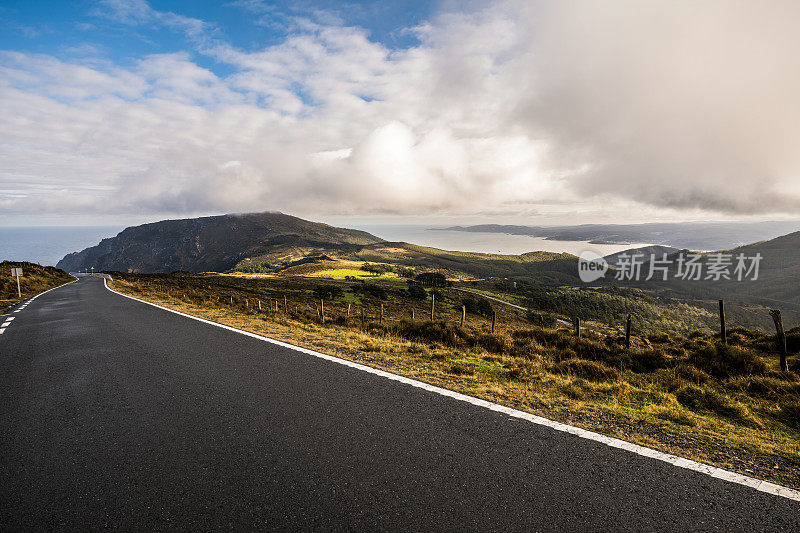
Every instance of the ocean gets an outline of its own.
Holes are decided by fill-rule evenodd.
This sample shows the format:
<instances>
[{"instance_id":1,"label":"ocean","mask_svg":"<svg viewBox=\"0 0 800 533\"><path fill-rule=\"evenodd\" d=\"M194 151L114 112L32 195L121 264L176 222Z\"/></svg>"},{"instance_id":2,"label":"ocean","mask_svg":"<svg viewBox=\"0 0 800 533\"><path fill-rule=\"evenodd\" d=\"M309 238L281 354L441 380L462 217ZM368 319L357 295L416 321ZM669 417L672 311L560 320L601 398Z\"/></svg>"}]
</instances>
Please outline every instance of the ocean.
<instances>
[{"instance_id":1,"label":"ocean","mask_svg":"<svg viewBox=\"0 0 800 533\"><path fill-rule=\"evenodd\" d=\"M390 241L400 241L447 250L466 251L486 253L519 254L535 251L562 252L578 255L584 251L590 250L603 256L613 254L627 249L650 246L644 243L599 245L583 241L560 241L531 236L496 233L482 233L447 230L424 225L354 225L352 229L359 229Z\"/></svg>"},{"instance_id":2,"label":"ocean","mask_svg":"<svg viewBox=\"0 0 800 533\"><path fill-rule=\"evenodd\" d=\"M464 232L432 228L426 225L354 225L353 229L360 229L390 241L400 241L443 249L489 253L518 254L535 251L565 252L577 255L586 250L591 250L601 255L606 255L647 244L597 245L582 241L558 241L522 235ZM0 227L0 260L30 261L44 265L54 265L67 254L98 244L101 239L114 236L125 228L121 226L75 226L71 227Z\"/></svg>"},{"instance_id":3,"label":"ocean","mask_svg":"<svg viewBox=\"0 0 800 533\"><path fill-rule=\"evenodd\" d=\"M0 260L26 261L53 266L67 254L76 251L98 244L101 239L114 236L125 228L121 226L59 226L57 227L0 227Z\"/></svg>"}]
</instances>

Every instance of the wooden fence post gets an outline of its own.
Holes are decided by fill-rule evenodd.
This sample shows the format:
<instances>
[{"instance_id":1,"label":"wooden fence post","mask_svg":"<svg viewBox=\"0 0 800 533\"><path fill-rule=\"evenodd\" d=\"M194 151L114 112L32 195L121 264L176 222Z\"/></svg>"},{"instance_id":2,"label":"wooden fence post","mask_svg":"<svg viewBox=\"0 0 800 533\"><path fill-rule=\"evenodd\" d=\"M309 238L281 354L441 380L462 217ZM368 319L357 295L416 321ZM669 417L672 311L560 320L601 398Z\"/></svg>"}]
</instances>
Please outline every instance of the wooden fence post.
<instances>
[{"instance_id":1,"label":"wooden fence post","mask_svg":"<svg viewBox=\"0 0 800 533\"><path fill-rule=\"evenodd\" d=\"M575 334L577 338L580 338L581 334L580 327L580 318L576 316L574 320Z\"/></svg>"},{"instance_id":2,"label":"wooden fence post","mask_svg":"<svg viewBox=\"0 0 800 533\"><path fill-rule=\"evenodd\" d=\"M379 323L382 324L384 323L384 305L382 302L380 305L380 318Z\"/></svg>"},{"instance_id":3,"label":"wooden fence post","mask_svg":"<svg viewBox=\"0 0 800 533\"><path fill-rule=\"evenodd\" d=\"M258 310L261 311L262 309L261 302L259 298L258 300Z\"/></svg>"},{"instance_id":4,"label":"wooden fence post","mask_svg":"<svg viewBox=\"0 0 800 533\"><path fill-rule=\"evenodd\" d=\"M630 349L631 327L631 317L632 316L628 315L626 323L625 336L625 345L626 349Z\"/></svg>"},{"instance_id":5,"label":"wooden fence post","mask_svg":"<svg viewBox=\"0 0 800 533\"><path fill-rule=\"evenodd\" d=\"M288 307L287 298L284 294L283 298L284 302L284 310L288 315Z\"/></svg>"},{"instance_id":6,"label":"wooden fence post","mask_svg":"<svg viewBox=\"0 0 800 533\"><path fill-rule=\"evenodd\" d=\"M413 306L411 308L411 320L414 321L415 319L415 310Z\"/></svg>"},{"instance_id":7,"label":"wooden fence post","mask_svg":"<svg viewBox=\"0 0 800 533\"><path fill-rule=\"evenodd\" d=\"M352 304L348 303L347 310L347 318L350 318L351 310L351 305Z\"/></svg>"},{"instance_id":8,"label":"wooden fence post","mask_svg":"<svg viewBox=\"0 0 800 533\"><path fill-rule=\"evenodd\" d=\"M435 294L432 293L431 296L432 298L430 316L430 320L433 321L434 319L435 298Z\"/></svg>"},{"instance_id":9,"label":"wooden fence post","mask_svg":"<svg viewBox=\"0 0 800 533\"><path fill-rule=\"evenodd\" d=\"M492 314L491 332L492 334L495 332L496 320L496 310L495 312L493 309Z\"/></svg>"},{"instance_id":10,"label":"wooden fence post","mask_svg":"<svg viewBox=\"0 0 800 533\"><path fill-rule=\"evenodd\" d=\"M464 305L462 305L462 312L460 324L460 327L463 328L465 323L466 310L466 306Z\"/></svg>"},{"instance_id":11,"label":"wooden fence post","mask_svg":"<svg viewBox=\"0 0 800 533\"><path fill-rule=\"evenodd\" d=\"M786 372L788 371L787 351L786 337L782 322L781 312L778 310L771 310L770 314L775 324L778 347L780 354L780 363L781 371Z\"/></svg>"},{"instance_id":12,"label":"wooden fence post","mask_svg":"<svg viewBox=\"0 0 800 533\"><path fill-rule=\"evenodd\" d=\"M320 315L321 321L324 325L325 320L324 309L324 300L322 299L320 299Z\"/></svg>"},{"instance_id":13,"label":"wooden fence post","mask_svg":"<svg viewBox=\"0 0 800 533\"><path fill-rule=\"evenodd\" d=\"M724 300L720 299L719 304L720 325L721 331L720 329L721 340L723 344L727 344L727 339L725 317Z\"/></svg>"}]
</instances>

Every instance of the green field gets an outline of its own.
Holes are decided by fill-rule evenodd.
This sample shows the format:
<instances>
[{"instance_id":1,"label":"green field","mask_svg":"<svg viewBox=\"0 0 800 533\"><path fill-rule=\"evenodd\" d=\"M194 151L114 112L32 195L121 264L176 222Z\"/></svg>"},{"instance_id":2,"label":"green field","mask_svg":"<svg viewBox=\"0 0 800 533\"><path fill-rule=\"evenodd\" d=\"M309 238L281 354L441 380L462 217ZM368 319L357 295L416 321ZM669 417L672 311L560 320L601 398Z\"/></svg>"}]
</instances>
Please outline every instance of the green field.
<instances>
[{"instance_id":1,"label":"green field","mask_svg":"<svg viewBox=\"0 0 800 533\"><path fill-rule=\"evenodd\" d=\"M400 277L394 272L387 272L380 275L358 269L343 268L333 269L320 270L306 274L311 277L328 278L328 279L341 280L348 278L348 277L372 281L381 280L396 280Z\"/></svg>"}]
</instances>

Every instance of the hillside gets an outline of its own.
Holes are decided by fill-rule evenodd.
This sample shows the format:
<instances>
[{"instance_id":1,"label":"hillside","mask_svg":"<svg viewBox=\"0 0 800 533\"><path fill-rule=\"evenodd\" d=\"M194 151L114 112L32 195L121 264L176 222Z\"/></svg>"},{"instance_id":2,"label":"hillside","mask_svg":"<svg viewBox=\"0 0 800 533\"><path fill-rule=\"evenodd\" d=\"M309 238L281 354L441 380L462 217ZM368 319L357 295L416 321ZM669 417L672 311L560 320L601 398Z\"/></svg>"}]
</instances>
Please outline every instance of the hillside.
<instances>
[{"instance_id":1,"label":"hillside","mask_svg":"<svg viewBox=\"0 0 800 533\"><path fill-rule=\"evenodd\" d=\"M80 271L93 267L97 270L110 270L134 272L167 272L181 270L196 272L209 271L227 271L249 258L266 254L292 256L295 250L302 249L302 255L318 251L330 251L359 248L364 245L382 242L379 238L363 231L338 228L279 213L256 213L252 214L211 216L192 219L168 220L126 228L115 237L102 240L98 245L65 256L56 266L67 271Z\"/></svg>"},{"instance_id":2,"label":"hillside","mask_svg":"<svg viewBox=\"0 0 800 533\"><path fill-rule=\"evenodd\" d=\"M640 254L648 258L652 255L660 259L663 257L663 254L672 255L680 251L679 249L673 247L660 245L653 245L632 249L624 250L613 254L607 255L603 258L610 264L615 264L619 262L620 258L626 255Z\"/></svg>"},{"instance_id":3,"label":"hillside","mask_svg":"<svg viewBox=\"0 0 800 533\"><path fill-rule=\"evenodd\" d=\"M771 328L772 321L768 314L768 309L780 309L784 314L785 321L793 325L800 320L800 291L797 284L800 274L800 231L783 236L721 252L731 255L730 280L685 280L676 278L676 257L680 252L671 253L672 265L667 282L657 279L636 282L607 279L599 282L593 285L636 287L653 291L658 294L688 301L705 301L709 310L716 308L716 299L723 299L734 306L729 308L729 312L747 311L760 317L757 321L741 323L749 327L757 326L767 330ZM734 274L738 254L743 254L748 260L760 253L761 257L757 279L746 276L739 282ZM704 254L701 261L705 277L714 253ZM642 273L648 273L649 266L646 262L642 267Z\"/></svg>"},{"instance_id":4,"label":"hillside","mask_svg":"<svg viewBox=\"0 0 800 533\"><path fill-rule=\"evenodd\" d=\"M4 310L6 306L10 305L18 301L17 284L16 280L11 274L11 268L23 268L23 276L20 280L20 287L23 298L30 297L43 291L71 281L73 278L63 271L53 267L40 265L28 262L21 262L1 261L0 266L0 313Z\"/></svg>"}]
</instances>

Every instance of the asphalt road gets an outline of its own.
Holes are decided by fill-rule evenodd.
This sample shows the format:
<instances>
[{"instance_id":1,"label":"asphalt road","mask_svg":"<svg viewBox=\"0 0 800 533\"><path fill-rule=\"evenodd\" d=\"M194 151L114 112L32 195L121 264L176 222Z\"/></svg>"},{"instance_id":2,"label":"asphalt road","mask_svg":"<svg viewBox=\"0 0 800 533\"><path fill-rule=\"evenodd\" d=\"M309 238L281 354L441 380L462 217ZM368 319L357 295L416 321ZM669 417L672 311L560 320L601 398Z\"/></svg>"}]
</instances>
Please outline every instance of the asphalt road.
<instances>
[{"instance_id":1,"label":"asphalt road","mask_svg":"<svg viewBox=\"0 0 800 533\"><path fill-rule=\"evenodd\" d=\"M119 296L105 289L100 278L86 278L43 295L18 312L0 339L0 526L4 530L208 530L292 530L609 531L765 530L800 531L799 503L627 452L186 318Z\"/></svg>"}]
</instances>

